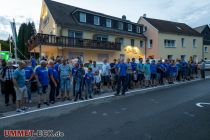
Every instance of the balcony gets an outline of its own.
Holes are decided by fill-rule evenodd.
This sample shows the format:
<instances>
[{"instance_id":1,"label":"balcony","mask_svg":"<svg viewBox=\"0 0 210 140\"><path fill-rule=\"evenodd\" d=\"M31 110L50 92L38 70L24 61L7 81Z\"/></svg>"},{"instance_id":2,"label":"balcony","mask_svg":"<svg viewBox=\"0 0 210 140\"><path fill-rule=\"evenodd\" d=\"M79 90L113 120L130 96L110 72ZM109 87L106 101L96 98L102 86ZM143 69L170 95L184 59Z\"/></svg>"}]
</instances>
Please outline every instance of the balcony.
<instances>
[{"instance_id":1,"label":"balcony","mask_svg":"<svg viewBox=\"0 0 210 140\"><path fill-rule=\"evenodd\" d=\"M45 34L38 33L37 35L31 38L32 39L28 41L29 51L40 45L45 45L61 47L73 48L96 49L109 50L113 50L120 51L121 49L121 44L119 43L114 42L102 41L88 39L84 39L74 38L63 36L57 36L53 35Z\"/></svg>"}]
</instances>

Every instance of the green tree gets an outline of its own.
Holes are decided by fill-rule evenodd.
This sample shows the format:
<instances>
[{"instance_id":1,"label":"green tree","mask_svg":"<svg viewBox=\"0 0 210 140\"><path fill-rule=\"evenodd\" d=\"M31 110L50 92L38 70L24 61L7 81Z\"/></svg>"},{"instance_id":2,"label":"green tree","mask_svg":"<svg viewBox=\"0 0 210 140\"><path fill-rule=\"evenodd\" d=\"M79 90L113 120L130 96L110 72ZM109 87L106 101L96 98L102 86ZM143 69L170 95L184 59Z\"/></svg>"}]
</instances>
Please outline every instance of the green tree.
<instances>
[{"instance_id":1,"label":"green tree","mask_svg":"<svg viewBox=\"0 0 210 140\"><path fill-rule=\"evenodd\" d=\"M30 55L28 52L28 48L27 43L28 41L31 37L32 36L36 34L36 31L35 26L33 22L29 22L27 23L22 23L19 29L18 36L18 41L17 46L19 51L17 51L18 57L18 58L23 59L27 59L25 58L29 59Z\"/></svg>"}]
</instances>

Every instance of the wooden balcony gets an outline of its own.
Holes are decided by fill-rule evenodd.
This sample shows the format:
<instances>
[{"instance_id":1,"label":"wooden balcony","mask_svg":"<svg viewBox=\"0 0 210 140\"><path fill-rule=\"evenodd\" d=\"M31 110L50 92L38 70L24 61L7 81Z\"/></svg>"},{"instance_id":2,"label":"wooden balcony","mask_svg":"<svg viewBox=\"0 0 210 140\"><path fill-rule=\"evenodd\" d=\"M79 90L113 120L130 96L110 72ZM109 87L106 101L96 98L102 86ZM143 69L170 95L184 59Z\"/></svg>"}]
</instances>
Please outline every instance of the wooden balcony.
<instances>
[{"instance_id":1,"label":"wooden balcony","mask_svg":"<svg viewBox=\"0 0 210 140\"><path fill-rule=\"evenodd\" d=\"M37 35L33 37L28 41L29 51L36 47L41 45L45 45L61 47L77 48L92 49L112 50L120 51L121 49L121 44L119 43L114 42L102 41L88 39L84 39L74 38L63 36L57 36L53 35L45 34L38 33Z\"/></svg>"}]
</instances>

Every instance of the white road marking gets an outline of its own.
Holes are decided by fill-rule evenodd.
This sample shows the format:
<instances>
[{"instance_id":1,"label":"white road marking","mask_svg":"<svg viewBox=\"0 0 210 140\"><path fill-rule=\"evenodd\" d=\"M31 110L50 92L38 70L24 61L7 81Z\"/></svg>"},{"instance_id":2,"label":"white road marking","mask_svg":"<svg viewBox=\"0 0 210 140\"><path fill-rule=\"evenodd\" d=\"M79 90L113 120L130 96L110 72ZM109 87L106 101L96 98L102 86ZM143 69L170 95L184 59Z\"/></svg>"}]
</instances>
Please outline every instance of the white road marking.
<instances>
[{"instance_id":1,"label":"white road marking","mask_svg":"<svg viewBox=\"0 0 210 140\"><path fill-rule=\"evenodd\" d=\"M191 117L195 117L195 115L188 112L184 112L184 114Z\"/></svg>"},{"instance_id":2,"label":"white road marking","mask_svg":"<svg viewBox=\"0 0 210 140\"><path fill-rule=\"evenodd\" d=\"M102 116L108 116L108 114L107 113L103 113Z\"/></svg>"},{"instance_id":3,"label":"white road marking","mask_svg":"<svg viewBox=\"0 0 210 140\"><path fill-rule=\"evenodd\" d=\"M97 112L95 111L93 111L92 114L97 114Z\"/></svg>"},{"instance_id":4,"label":"white road marking","mask_svg":"<svg viewBox=\"0 0 210 140\"><path fill-rule=\"evenodd\" d=\"M205 106L202 105L210 105L210 103L206 103L202 102L204 103L200 102L202 103L196 103L196 106L201 107L201 108Z\"/></svg>"},{"instance_id":5,"label":"white road marking","mask_svg":"<svg viewBox=\"0 0 210 140\"><path fill-rule=\"evenodd\" d=\"M5 118L10 118L18 116L20 116L28 114L42 111L52 109L61 107L65 106L74 105L72 104L77 104L85 102L88 102L101 99L109 98L115 96L114 93L114 92L109 93L113 95L111 95L103 96L94 98L92 99L80 101L67 103L63 104L57 105L52 106L39 109L37 109L29 111L22 113L18 113L18 115L15 111L14 114L2 117L0 117L0 120L7 119ZM174 85L165 85L154 87L147 88L143 89L138 89L126 92L126 94L128 94L136 92L146 91L159 88L164 87L173 87L175 85L180 85L185 83L189 83L197 81L201 80L200 79L196 79L196 80L187 81L173 84ZM208 78L210 78L209 76Z\"/></svg>"}]
</instances>

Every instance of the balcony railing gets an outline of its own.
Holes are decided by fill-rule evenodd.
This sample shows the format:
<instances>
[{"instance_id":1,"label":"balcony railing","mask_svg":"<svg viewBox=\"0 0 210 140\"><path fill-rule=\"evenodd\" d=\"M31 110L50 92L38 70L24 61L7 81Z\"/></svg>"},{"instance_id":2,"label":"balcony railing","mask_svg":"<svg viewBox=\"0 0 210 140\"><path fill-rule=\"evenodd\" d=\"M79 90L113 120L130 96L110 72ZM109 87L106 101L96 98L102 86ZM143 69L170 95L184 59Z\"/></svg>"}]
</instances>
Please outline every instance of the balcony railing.
<instances>
[{"instance_id":1,"label":"balcony railing","mask_svg":"<svg viewBox=\"0 0 210 140\"><path fill-rule=\"evenodd\" d=\"M28 41L29 49L30 50L40 45L47 45L54 46L65 47L76 48L93 49L113 50L121 50L121 44L119 43L114 42L102 41L88 39L84 39L74 38L63 36L59 36L44 34L38 33L37 35L31 38L32 39Z\"/></svg>"}]
</instances>

